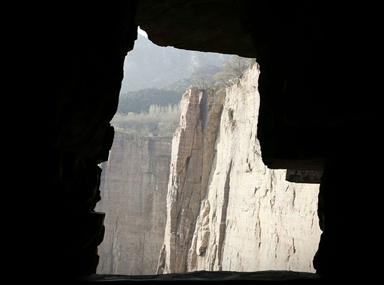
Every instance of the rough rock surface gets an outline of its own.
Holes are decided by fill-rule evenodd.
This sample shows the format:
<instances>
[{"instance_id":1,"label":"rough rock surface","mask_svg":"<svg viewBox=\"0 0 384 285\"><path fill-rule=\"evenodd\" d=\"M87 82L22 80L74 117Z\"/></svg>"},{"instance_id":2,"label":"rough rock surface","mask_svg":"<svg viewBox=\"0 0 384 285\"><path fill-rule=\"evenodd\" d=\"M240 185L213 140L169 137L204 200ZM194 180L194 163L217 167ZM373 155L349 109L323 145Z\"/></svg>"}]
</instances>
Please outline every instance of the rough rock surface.
<instances>
[{"instance_id":1,"label":"rough rock surface","mask_svg":"<svg viewBox=\"0 0 384 285\"><path fill-rule=\"evenodd\" d=\"M113 274L154 274L156 270L158 254L163 242L166 214L165 207L171 152L171 137L140 137L135 135L115 132L114 142L110 154L109 160L102 165L101 190L102 201L97 205L97 210L105 212L105 235L103 243L99 247L100 261L98 267L98 273Z\"/></svg>"},{"instance_id":2,"label":"rough rock surface","mask_svg":"<svg viewBox=\"0 0 384 285\"><path fill-rule=\"evenodd\" d=\"M217 124L221 110L221 104L215 104L211 99L208 103L206 96L196 88L190 88L183 96L181 103L181 119L179 128L175 132L172 143L172 149L171 172L168 191L167 202L167 217L165 243L160 255L158 273L167 272L186 272L185 262L191 244L194 228L199 211L201 202L205 196L206 185L208 177L206 175L212 165L214 138ZM218 92L217 97L218 102L223 96L224 92ZM204 124L200 118L205 117ZM207 108L200 108L203 104ZM213 95L207 98L213 98Z\"/></svg>"},{"instance_id":3,"label":"rough rock surface","mask_svg":"<svg viewBox=\"0 0 384 285\"><path fill-rule=\"evenodd\" d=\"M158 45L163 46L172 46L182 49L204 51L200 47L209 45L212 52L231 54L236 50L236 54L252 57L256 56L255 50L250 32L250 22L247 18L249 13L253 9L251 0L234 1L228 0L214 1L188 0L190 1L178 0L163 0L159 1L141 0L138 3L136 18L136 24L148 33L149 39ZM200 17L204 14L207 17ZM255 18L259 21L259 16ZM168 32L172 29L172 33Z\"/></svg>"},{"instance_id":4,"label":"rough rock surface","mask_svg":"<svg viewBox=\"0 0 384 285\"><path fill-rule=\"evenodd\" d=\"M245 73L241 81L228 89L219 91L200 91L196 88L189 89L183 96L181 122L173 138L171 169L167 200L167 220L163 247L159 258L158 273L170 273L200 270L231 271L281 270L313 271L312 261L318 247L320 232L317 214L318 185L289 183L285 180L286 170L270 170L262 162L259 143L256 137L257 131L259 102L258 85L259 68L256 64Z\"/></svg>"}]
</instances>

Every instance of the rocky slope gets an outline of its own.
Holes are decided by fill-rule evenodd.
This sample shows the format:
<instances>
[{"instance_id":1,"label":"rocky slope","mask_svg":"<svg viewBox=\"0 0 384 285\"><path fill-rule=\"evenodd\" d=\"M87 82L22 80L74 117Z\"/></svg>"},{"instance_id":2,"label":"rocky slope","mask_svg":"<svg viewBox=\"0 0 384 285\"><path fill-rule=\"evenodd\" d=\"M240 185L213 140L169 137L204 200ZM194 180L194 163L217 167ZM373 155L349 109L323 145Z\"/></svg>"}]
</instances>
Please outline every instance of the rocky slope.
<instances>
[{"instance_id":1,"label":"rocky slope","mask_svg":"<svg viewBox=\"0 0 384 285\"><path fill-rule=\"evenodd\" d=\"M180 126L176 131L172 144L172 155L167 200L167 218L165 230L164 242L159 258L158 273L170 273L200 270L226 270L235 271L278 270L313 271L312 260L318 247L320 232L318 223L317 208L318 184L298 184L286 182L286 170L270 170L262 162L259 143L256 137L259 105L258 82L259 70L256 64L246 72L240 82L225 90L200 92L197 88L190 88L183 96L181 104L182 111Z\"/></svg>"},{"instance_id":2,"label":"rocky slope","mask_svg":"<svg viewBox=\"0 0 384 285\"><path fill-rule=\"evenodd\" d=\"M163 241L166 216L165 207L171 152L171 137L142 137L115 131L114 142L110 153L108 162L102 164L101 191L101 201L97 206L96 210L106 212L104 240L98 249L100 258L97 272L108 274L155 274L158 256Z\"/></svg>"}]
</instances>

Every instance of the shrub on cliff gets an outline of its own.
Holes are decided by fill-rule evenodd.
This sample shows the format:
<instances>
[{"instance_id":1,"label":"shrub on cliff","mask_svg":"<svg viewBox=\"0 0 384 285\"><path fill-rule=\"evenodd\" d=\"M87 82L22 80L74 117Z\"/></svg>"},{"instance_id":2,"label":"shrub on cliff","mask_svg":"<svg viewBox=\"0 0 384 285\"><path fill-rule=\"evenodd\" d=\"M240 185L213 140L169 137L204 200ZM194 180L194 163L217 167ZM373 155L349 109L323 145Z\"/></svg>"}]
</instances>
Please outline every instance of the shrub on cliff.
<instances>
[{"instance_id":1,"label":"shrub on cliff","mask_svg":"<svg viewBox=\"0 0 384 285\"><path fill-rule=\"evenodd\" d=\"M256 59L252 58L246 58L235 55L232 55L229 59L224 62L222 70L217 72L214 74L209 73L205 73L195 74L192 78L192 85L201 89L205 89L213 87L217 87L220 88L224 87L228 87L234 84L239 81L246 70L256 62Z\"/></svg>"},{"instance_id":2,"label":"shrub on cliff","mask_svg":"<svg viewBox=\"0 0 384 285\"><path fill-rule=\"evenodd\" d=\"M228 60L224 62L223 67L223 71L219 72L214 75L214 79L216 83L223 86L228 87L240 80L245 71L257 61L253 58L246 58L235 55L232 55Z\"/></svg>"}]
</instances>

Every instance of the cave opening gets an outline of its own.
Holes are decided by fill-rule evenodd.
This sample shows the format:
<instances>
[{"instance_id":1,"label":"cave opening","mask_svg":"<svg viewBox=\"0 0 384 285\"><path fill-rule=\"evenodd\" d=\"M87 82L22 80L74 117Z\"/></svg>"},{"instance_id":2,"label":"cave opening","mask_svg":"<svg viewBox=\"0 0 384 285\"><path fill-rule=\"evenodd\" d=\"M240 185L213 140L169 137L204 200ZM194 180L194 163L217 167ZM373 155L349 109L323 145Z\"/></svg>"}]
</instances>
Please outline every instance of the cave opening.
<instances>
[{"instance_id":1,"label":"cave opening","mask_svg":"<svg viewBox=\"0 0 384 285\"><path fill-rule=\"evenodd\" d=\"M275 1L179 0L165 1L136 0L132 1L86 1L75 5L59 1L43 8L35 18L44 23L37 28L27 25L41 45L38 55L38 84L29 113L30 125L37 126L31 136L36 144L27 151L29 161L41 162L41 167L28 167L27 191L33 193L35 203L27 202L41 216L40 223L23 223L30 228L20 227L24 255L40 257L38 262L28 262L26 266L33 272L41 272L55 279L89 276L96 272L98 261L97 249L104 236L104 214L93 210L100 199L99 182L102 174L99 163L107 161L114 135L110 122L116 112L123 73L124 57L133 47L139 25L146 31L153 41L160 46L172 46L182 49L217 52L257 58L261 68L259 78L260 104L257 130L247 133L249 138L257 137L261 150L262 162L270 169L288 169L286 176L289 181L321 181L318 211L323 232L314 262L317 274L324 277L345 278L372 273L374 265L372 254L376 254L380 235L375 233L380 215L375 210L380 209L380 199L374 199L380 185L381 169L377 165L380 153L381 107L377 90L372 91L374 69L364 67L361 63L378 61L369 58L371 52L362 52L361 47L370 47L372 41L367 39L368 32L376 33L375 25L368 25L363 21L356 21L356 16L373 8L361 3L332 7L320 1ZM204 243L213 236L202 231L195 244L199 255L195 261L212 256ZM218 133L218 137L237 130L241 125L243 113L232 107L233 113L221 112L221 116L231 114L232 127ZM220 172L228 186L236 182L234 175L238 163L234 160L220 164L228 170ZM256 168L248 156L243 171L251 176ZM216 205L209 198L200 208L211 214ZM227 217L237 209L229 209L234 188L229 187L230 191L222 197L228 197ZM220 219L217 213L200 220L201 225ZM292 207L298 206L298 191L288 191L295 197L288 205ZM279 201L270 199L268 208L276 208ZM253 187L252 194L261 195L260 187ZM30 191L32 182L39 187L39 191ZM240 143L227 151L244 148ZM211 177L201 176L204 181L212 182ZM299 252L295 242L290 251ZM189 161L190 166L197 162L191 157ZM218 151L225 144L217 144ZM252 207L241 209L250 212ZM180 213L187 216L188 210Z\"/></svg>"}]
</instances>

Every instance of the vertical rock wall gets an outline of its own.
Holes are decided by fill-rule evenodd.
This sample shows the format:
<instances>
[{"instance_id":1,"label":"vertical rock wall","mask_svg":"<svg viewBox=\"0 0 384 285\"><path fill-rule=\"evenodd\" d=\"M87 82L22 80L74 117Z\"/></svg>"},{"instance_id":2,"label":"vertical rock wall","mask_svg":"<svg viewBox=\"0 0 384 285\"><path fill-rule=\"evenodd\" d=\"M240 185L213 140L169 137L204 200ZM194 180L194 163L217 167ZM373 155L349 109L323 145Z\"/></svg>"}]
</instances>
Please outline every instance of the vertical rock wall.
<instances>
[{"instance_id":1,"label":"vertical rock wall","mask_svg":"<svg viewBox=\"0 0 384 285\"><path fill-rule=\"evenodd\" d=\"M318 185L289 183L285 180L286 170L270 170L262 162L259 143L256 137L259 105L258 82L259 70L257 64L244 74L240 82L225 90L200 92L197 88L190 89L183 95L181 121L173 139L171 169L167 200L167 220L163 247L159 258L158 273L179 272L198 270L230 270L234 271L277 270L313 271L312 261L319 244L320 229L318 224L317 207Z\"/></svg>"},{"instance_id":2,"label":"vertical rock wall","mask_svg":"<svg viewBox=\"0 0 384 285\"><path fill-rule=\"evenodd\" d=\"M167 221L165 230L164 245L161 252L159 260L159 267L157 273L170 272L187 272L186 262L189 248L190 248L197 217L199 213L201 201L206 195L206 186L208 182L208 174L211 167L214 154L214 146L216 133L221 111L221 101L224 97L225 92L219 92L214 95L208 96L204 93L195 88L190 88L183 96L181 103L181 118L180 125L175 132L172 143L172 156L167 201Z\"/></svg>"},{"instance_id":3,"label":"vertical rock wall","mask_svg":"<svg viewBox=\"0 0 384 285\"><path fill-rule=\"evenodd\" d=\"M171 137L140 137L135 135L116 132L108 161L102 165L101 190L101 201L97 206L97 210L105 212L105 235L103 243L99 247L100 261L98 267L98 273L115 274L155 274L158 256L163 241L166 215L165 209L171 152Z\"/></svg>"}]
</instances>

